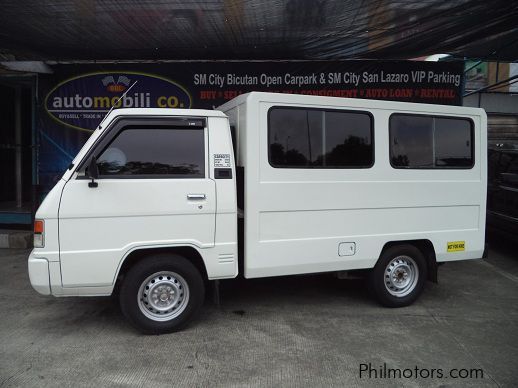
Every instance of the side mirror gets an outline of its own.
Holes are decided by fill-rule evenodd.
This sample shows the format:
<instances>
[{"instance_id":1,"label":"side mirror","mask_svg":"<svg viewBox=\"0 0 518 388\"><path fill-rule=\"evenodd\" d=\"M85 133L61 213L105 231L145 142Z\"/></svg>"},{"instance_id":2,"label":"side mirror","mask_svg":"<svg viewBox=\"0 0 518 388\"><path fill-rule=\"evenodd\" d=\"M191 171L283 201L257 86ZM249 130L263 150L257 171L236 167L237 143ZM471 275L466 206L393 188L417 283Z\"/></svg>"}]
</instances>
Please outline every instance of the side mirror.
<instances>
[{"instance_id":1,"label":"side mirror","mask_svg":"<svg viewBox=\"0 0 518 388\"><path fill-rule=\"evenodd\" d=\"M98 183L94 181L96 180L94 179L98 179L99 173L97 162L95 156L92 156L90 160L88 165L88 169L87 173L89 178L91 178L91 180L88 184L89 187L92 188L98 187Z\"/></svg>"}]
</instances>

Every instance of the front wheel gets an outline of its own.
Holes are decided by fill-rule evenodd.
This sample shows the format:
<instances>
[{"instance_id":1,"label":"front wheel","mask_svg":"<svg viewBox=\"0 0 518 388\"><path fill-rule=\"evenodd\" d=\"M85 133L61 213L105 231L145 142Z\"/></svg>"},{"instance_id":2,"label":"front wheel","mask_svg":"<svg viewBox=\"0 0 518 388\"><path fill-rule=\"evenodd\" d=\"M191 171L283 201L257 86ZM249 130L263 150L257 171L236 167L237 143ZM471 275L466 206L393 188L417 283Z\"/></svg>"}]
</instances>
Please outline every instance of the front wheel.
<instances>
[{"instance_id":1,"label":"front wheel","mask_svg":"<svg viewBox=\"0 0 518 388\"><path fill-rule=\"evenodd\" d=\"M135 327L145 334L160 334L180 330L194 317L203 303L204 297L204 283L198 270L192 263L183 257L176 255L158 255L145 258L130 269L124 279L120 291L120 303L122 312Z\"/></svg>"},{"instance_id":2,"label":"front wheel","mask_svg":"<svg viewBox=\"0 0 518 388\"><path fill-rule=\"evenodd\" d=\"M421 251L414 246L405 244L391 247L384 251L374 268L369 275L369 286L374 295L381 304L388 307L403 307L412 304L422 292L427 276L427 263Z\"/></svg>"}]
</instances>

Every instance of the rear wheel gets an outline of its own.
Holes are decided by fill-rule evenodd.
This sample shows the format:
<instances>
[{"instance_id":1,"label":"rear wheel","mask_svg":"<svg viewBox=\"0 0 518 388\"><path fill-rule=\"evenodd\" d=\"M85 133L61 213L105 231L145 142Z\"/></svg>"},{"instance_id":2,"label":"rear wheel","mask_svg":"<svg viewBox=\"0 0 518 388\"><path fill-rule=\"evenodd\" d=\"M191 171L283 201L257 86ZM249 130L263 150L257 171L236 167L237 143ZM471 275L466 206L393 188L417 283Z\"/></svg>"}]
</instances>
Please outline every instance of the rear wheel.
<instances>
[{"instance_id":1,"label":"rear wheel","mask_svg":"<svg viewBox=\"0 0 518 388\"><path fill-rule=\"evenodd\" d=\"M198 270L192 263L183 257L176 255L158 255L145 258L130 269L124 279L120 291L120 303L122 312L133 325L142 332L148 334L158 334L176 331L182 329L196 314L203 303L204 297L204 283Z\"/></svg>"},{"instance_id":2,"label":"rear wheel","mask_svg":"<svg viewBox=\"0 0 518 388\"><path fill-rule=\"evenodd\" d=\"M372 271L369 276L369 281L370 289L381 304L388 307L401 307L410 305L418 298L422 291L427 277L427 265L425 257L419 249L412 245L405 244L391 247L385 250Z\"/></svg>"}]
</instances>

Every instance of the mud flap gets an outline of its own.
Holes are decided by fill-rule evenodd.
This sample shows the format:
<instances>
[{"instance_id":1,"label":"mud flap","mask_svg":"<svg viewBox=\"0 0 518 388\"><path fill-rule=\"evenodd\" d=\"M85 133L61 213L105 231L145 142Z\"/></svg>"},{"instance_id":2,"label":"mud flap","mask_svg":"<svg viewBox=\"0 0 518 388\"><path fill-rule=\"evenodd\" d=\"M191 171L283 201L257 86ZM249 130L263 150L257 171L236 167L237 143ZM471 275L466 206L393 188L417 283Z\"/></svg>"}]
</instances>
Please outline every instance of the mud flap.
<instances>
[{"instance_id":1,"label":"mud flap","mask_svg":"<svg viewBox=\"0 0 518 388\"><path fill-rule=\"evenodd\" d=\"M437 284L438 282L438 265L434 257L433 260L428 260L428 280L432 282Z\"/></svg>"}]
</instances>

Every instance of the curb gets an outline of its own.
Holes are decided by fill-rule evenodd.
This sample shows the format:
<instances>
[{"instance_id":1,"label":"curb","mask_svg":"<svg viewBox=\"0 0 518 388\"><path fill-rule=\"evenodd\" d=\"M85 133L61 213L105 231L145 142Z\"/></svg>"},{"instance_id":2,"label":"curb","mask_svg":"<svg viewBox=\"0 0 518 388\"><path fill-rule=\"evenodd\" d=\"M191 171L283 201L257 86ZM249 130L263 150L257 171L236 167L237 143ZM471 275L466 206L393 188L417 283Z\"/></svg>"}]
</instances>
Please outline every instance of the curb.
<instances>
[{"instance_id":1,"label":"curb","mask_svg":"<svg viewBox=\"0 0 518 388\"><path fill-rule=\"evenodd\" d=\"M2 231L0 234L0 248L17 249L27 249L33 247L33 233L28 231Z\"/></svg>"}]
</instances>

